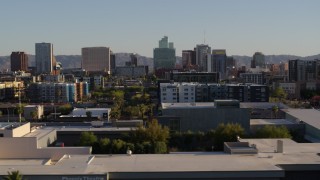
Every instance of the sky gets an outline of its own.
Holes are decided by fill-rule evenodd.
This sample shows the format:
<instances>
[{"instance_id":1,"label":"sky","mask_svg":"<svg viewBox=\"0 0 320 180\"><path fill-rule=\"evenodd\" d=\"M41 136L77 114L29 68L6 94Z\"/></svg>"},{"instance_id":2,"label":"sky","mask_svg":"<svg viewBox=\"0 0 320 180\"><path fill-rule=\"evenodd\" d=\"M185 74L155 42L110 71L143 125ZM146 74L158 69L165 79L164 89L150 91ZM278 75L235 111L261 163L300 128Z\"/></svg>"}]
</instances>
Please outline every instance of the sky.
<instances>
[{"instance_id":1,"label":"sky","mask_svg":"<svg viewBox=\"0 0 320 180\"><path fill-rule=\"evenodd\" d=\"M0 8L0 56L10 55L12 51L24 51L29 54L35 54L35 43L48 42L54 44L54 55L80 55L82 47L106 46L116 53L121 52L136 53L150 57L153 57L153 48L158 47L158 41L165 35L169 37L169 41L174 42L177 56L181 56L182 50L192 49L198 44L208 44L213 49L226 49L228 55L245 55L252 56L257 50L267 55L274 55L286 54L304 56L320 54L320 0L201 0L2 0Z\"/></svg>"}]
</instances>

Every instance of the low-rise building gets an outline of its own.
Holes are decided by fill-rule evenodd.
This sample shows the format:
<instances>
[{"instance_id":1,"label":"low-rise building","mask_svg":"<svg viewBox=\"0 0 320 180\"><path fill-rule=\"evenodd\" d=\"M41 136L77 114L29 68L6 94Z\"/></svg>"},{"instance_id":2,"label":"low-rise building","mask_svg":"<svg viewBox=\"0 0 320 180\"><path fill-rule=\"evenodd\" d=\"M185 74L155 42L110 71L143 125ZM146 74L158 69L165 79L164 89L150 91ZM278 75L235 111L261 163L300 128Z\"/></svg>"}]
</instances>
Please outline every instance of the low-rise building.
<instances>
[{"instance_id":1,"label":"low-rise building","mask_svg":"<svg viewBox=\"0 0 320 180\"><path fill-rule=\"evenodd\" d=\"M190 130L195 132L200 131L208 131L216 128L219 124L224 123L239 123L248 133L250 128L250 110L245 108L239 108L239 101L235 100L217 100L213 103L211 102L195 103L162 103L162 115L158 117L159 123L169 127L171 131L185 132Z\"/></svg>"},{"instance_id":2,"label":"low-rise building","mask_svg":"<svg viewBox=\"0 0 320 180\"><path fill-rule=\"evenodd\" d=\"M24 107L24 112L23 110L24 116L24 118L27 120L38 120L42 118L43 118L44 112L44 106L42 105L28 105Z\"/></svg>"}]
</instances>

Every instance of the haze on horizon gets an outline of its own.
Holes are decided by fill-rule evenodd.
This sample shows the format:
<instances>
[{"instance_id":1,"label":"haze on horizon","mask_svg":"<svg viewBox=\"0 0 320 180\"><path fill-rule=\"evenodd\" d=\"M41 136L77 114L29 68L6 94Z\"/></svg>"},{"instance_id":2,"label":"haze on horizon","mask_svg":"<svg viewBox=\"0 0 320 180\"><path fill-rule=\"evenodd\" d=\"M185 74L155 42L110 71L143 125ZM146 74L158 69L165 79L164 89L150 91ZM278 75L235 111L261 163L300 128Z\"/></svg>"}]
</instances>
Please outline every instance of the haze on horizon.
<instances>
[{"instance_id":1,"label":"haze on horizon","mask_svg":"<svg viewBox=\"0 0 320 180\"><path fill-rule=\"evenodd\" d=\"M267 55L278 54L286 54L304 56L319 54L320 40L319 30L320 30L319 12L320 1L316 0L301 1L297 0L270 0L266 1L248 0L237 1L233 0L218 1L214 0L163 0L159 1L153 0L119 0L101 1L71 0L65 1L35 0L25 1L11 0L1 2L0 13L1 30L0 49L0 56L10 55L12 51L24 51L29 54L34 54L34 47L36 42L49 42L54 44L54 55L80 55L82 47L101 46L110 47L113 52L135 52L142 55L153 57L153 48L158 47L158 41L166 34L173 43L176 49L176 55L181 57L181 51L192 49L198 44L204 43L204 31L205 33L205 43L210 45L214 49L226 49L228 55L245 55L252 56L257 50Z\"/></svg>"}]
</instances>

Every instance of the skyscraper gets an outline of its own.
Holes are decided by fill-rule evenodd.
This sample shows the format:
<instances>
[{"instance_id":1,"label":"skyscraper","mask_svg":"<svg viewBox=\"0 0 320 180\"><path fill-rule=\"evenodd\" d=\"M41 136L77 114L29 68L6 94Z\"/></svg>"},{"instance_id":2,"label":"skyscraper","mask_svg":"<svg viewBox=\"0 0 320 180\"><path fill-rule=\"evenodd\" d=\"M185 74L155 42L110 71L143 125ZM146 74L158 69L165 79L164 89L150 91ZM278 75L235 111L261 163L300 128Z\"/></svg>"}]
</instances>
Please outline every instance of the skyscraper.
<instances>
[{"instance_id":1,"label":"skyscraper","mask_svg":"<svg viewBox=\"0 0 320 180\"><path fill-rule=\"evenodd\" d=\"M220 74L220 78L223 79L227 78L226 77L226 63L227 59L226 50L224 49L214 49L216 50L212 50L212 71L214 72L218 72Z\"/></svg>"},{"instance_id":2,"label":"skyscraper","mask_svg":"<svg viewBox=\"0 0 320 180\"><path fill-rule=\"evenodd\" d=\"M169 37L165 36L159 41L159 48L155 48L154 51L154 68L157 69L171 69L175 68L176 57L175 52L174 46L172 42L168 43L168 38Z\"/></svg>"},{"instance_id":3,"label":"skyscraper","mask_svg":"<svg viewBox=\"0 0 320 180\"><path fill-rule=\"evenodd\" d=\"M52 74L56 62L55 61L53 57L53 45L50 43L36 43L35 45L36 53L35 57L36 65L36 73L39 74Z\"/></svg>"},{"instance_id":4,"label":"skyscraper","mask_svg":"<svg viewBox=\"0 0 320 180\"><path fill-rule=\"evenodd\" d=\"M82 48L82 68L88 71L95 72L103 72L110 73L110 48L108 47L84 47L86 48Z\"/></svg>"},{"instance_id":5,"label":"skyscraper","mask_svg":"<svg viewBox=\"0 0 320 180\"><path fill-rule=\"evenodd\" d=\"M212 72L211 67L211 47L207 45L201 44L202 45L197 45L195 49L196 49L196 63L198 66L198 70L201 72Z\"/></svg>"},{"instance_id":6,"label":"skyscraper","mask_svg":"<svg viewBox=\"0 0 320 180\"><path fill-rule=\"evenodd\" d=\"M253 58L251 62L251 68L256 68L258 66L262 68L265 68L266 66L265 61L265 57L263 53L259 52L255 52L255 55L254 53Z\"/></svg>"},{"instance_id":7,"label":"skyscraper","mask_svg":"<svg viewBox=\"0 0 320 180\"><path fill-rule=\"evenodd\" d=\"M196 52L193 50L183 50L182 53L182 64L184 69L189 69L195 67L196 63Z\"/></svg>"},{"instance_id":8,"label":"skyscraper","mask_svg":"<svg viewBox=\"0 0 320 180\"><path fill-rule=\"evenodd\" d=\"M11 71L27 71L28 69L28 58L27 54L26 54L23 52L12 52L10 58L11 56Z\"/></svg>"}]
</instances>

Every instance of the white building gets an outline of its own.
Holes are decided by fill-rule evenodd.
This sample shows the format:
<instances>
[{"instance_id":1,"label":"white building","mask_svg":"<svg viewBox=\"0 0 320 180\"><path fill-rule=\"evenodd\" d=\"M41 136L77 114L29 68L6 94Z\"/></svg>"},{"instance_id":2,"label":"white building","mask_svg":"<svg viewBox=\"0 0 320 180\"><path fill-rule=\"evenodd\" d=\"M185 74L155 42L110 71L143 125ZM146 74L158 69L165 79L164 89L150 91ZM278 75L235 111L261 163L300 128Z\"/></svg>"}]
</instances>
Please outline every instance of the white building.
<instances>
[{"instance_id":1,"label":"white building","mask_svg":"<svg viewBox=\"0 0 320 180\"><path fill-rule=\"evenodd\" d=\"M53 56L53 45L50 43L36 43L35 46L35 55L36 69L36 73L38 74L42 74L42 73L46 74L50 74L53 72L54 64L55 64Z\"/></svg>"},{"instance_id":2,"label":"white building","mask_svg":"<svg viewBox=\"0 0 320 180\"><path fill-rule=\"evenodd\" d=\"M195 95L196 83L161 83L160 86L160 98L162 103L166 103L185 102L195 102Z\"/></svg>"},{"instance_id":3,"label":"white building","mask_svg":"<svg viewBox=\"0 0 320 180\"><path fill-rule=\"evenodd\" d=\"M30 127L30 123L21 124L19 123L0 123L0 158L13 159L45 159L47 160L42 162L46 165L53 164L64 157L66 154L91 155L91 147L47 147L57 140L57 134L55 129L45 129L41 127L33 128Z\"/></svg>"},{"instance_id":4,"label":"white building","mask_svg":"<svg viewBox=\"0 0 320 180\"><path fill-rule=\"evenodd\" d=\"M108 47L85 47L87 48L82 48L82 68L86 70L87 71L93 71L97 72L98 71L110 73L110 53L111 55L110 48Z\"/></svg>"},{"instance_id":5,"label":"white building","mask_svg":"<svg viewBox=\"0 0 320 180\"><path fill-rule=\"evenodd\" d=\"M24 118L27 120L32 120L36 119L37 120L41 119L44 114L44 106L42 105L28 105L24 107ZM36 117L33 117L33 112L37 113L36 114Z\"/></svg>"},{"instance_id":6,"label":"white building","mask_svg":"<svg viewBox=\"0 0 320 180\"><path fill-rule=\"evenodd\" d=\"M82 117L87 116L87 112L91 112L91 116L94 117L98 117L100 119L106 120L108 121L110 116L111 108L74 108L70 115L74 117L75 116L77 116Z\"/></svg>"}]
</instances>

